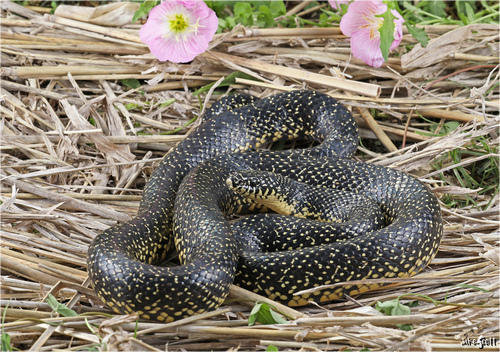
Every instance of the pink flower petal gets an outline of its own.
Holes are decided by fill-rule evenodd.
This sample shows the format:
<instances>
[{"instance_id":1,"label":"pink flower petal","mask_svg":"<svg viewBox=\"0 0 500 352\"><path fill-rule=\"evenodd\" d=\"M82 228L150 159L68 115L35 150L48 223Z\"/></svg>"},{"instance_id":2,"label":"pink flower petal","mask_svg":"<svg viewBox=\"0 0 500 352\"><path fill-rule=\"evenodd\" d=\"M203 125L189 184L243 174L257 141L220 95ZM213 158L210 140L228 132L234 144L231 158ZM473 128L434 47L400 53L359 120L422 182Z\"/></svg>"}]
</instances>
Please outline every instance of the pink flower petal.
<instances>
[{"instance_id":1,"label":"pink flower petal","mask_svg":"<svg viewBox=\"0 0 500 352\"><path fill-rule=\"evenodd\" d=\"M204 52L208 47L209 42L202 36L193 36L188 40L184 41L184 47L187 52L192 53L193 53L195 57L200 51Z\"/></svg>"},{"instance_id":2,"label":"pink flower petal","mask_svg":"<svg viewBox=\"0 0 500 352\"><path fill-rule=\"evenodd\" d=\"M189 57L181 50L182 42L175 40L175 36L168 36L164 37L158 36L153 36L147 43L151 52L158 60L162 61L183 62L187 62L193 59L189 55Z\"/></svg>"},{"instance_id":3,"label":"pink flower petal","mask_svg":"<svg viewBox=\"0 0 500 352\"><path fill-rule=\"evenodd\" d=\"M164 2L152 9L149 15L148 20L142 27L139 32L140 39L149 46L151 53L161 61L184 62L189 62L206 50L218 27L218 19L214 12L202 1L188 0L172 0ZM182 30L182 26L175 28L170 21L179 18L187 24L186 28Z\"/></svg>"},{"instance_id":4,"label":"pink flower petal","mask_svg":"<svg viewBox=\"0 0 500 352\"><path fill-rule=\"evenodd\" d=\"M178 1L183 4L184 7L188 8L192 8L196 3L200 1L201 0L180 0L182 1Z\"/></svg>"},{"instance_id":5,"label":"pink flower petal","mask_svg":"<svg viewBox=\"0 0 500 352\"><path fill-rule=\"evenodd\" d=\"M371 24L368 19L374 18L375 15L378 14L379 8L375 2L371 1L355 1L350 4L347 12L342 18L340 24L340 28L343 34L347 36L350 36L357 31L362 30Z\"/></svg>"},{"instance_id":6,"label":"pink flower petal","mask_svg":"<svg viewBox=\"0 0 500 352\"><path fill-rule=\"evenodd\" d=\"M164 24L166 28L166 23L165 24L159 21L153 20L149 20L140 28L139 32L139 36L142 41L146 44L149 45L153 40L159 36L159 31L163 34L167 34L167 29L161 29L161 28Z\"/></svg>"},{"instance_id":7,"label":"pink flower petal","mask_svg":"<svg viewBox=\"0 0 500 352\"><path fill-rule=\"evenodd\" d=\"M374 39L370 39L370 31L356 31L351 38L351 47L353 56L363 61L368 65L376 68L381 67L384 61L380 47L380 37Z\"/></svg>"},{"instance_id":8,"label":"pink flower petal","mask_svg":"<svg viewBox=\"0 0 500 352\"><path fill-rule=\"evenodd\" d=\"M172 14L179 13L183 12L185 8L180 1L174 1L166 1L155 7L151 10L148 17L148 21L150 19L154 20L165 21L168 16Z\"/></svg>"},{"instance_id":9,"label":"pink flower petal","mask_svg":"<svg viewBox=\"0 0 500 352\"><path fill-rule=\"evenodd\" d=\"M356 0L350 4L347 12L343 17L340 23L340 28L344 35L351 37L351 47L353 56L360 59L370 66L377 67L381 67L384 61L380 48L380 34L379 29L383 23L383 19L377 16L383 14L387 11L387 5L380 0L367 1L361 0ZM403 35L402 28L402 24L404 20L396 10L390 10L395 17L394 22L395 26L394 33L394 40L389 50L395 49L400 44Z\"/></svg>"}]
</instances>

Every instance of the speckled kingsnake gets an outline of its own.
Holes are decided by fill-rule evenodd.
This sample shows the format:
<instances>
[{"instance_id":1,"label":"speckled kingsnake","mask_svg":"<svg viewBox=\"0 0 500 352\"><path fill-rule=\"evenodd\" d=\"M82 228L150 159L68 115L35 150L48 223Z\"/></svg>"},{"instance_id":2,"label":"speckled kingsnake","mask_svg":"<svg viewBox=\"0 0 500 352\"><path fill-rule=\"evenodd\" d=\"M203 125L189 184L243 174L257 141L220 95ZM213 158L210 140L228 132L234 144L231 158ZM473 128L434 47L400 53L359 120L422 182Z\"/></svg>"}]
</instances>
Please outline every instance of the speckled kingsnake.
<instances>
[{"instance_id":1,"label":"speckled kingsnake","mask_svg":"<svg viewBox=\"0 0 500 352\"><path fill-rule=\"evenodd\" d=\"M89 249L88 264L89 276L100 298L117 312L130 313L135 311L145 318L169 321L215 308L223 302L231 282L292 305L304 304L309 300L325 301L338 298L344 293L356 294L371 289L375 285L347 285L308 296L293 296L294 292L316 286L344 281L385 277L403 277L415 274L424 268L436 254L442 234L442 224L439 206L435 196L419 181L399 171L347 159L354 153L357 143L357 127L350 113L340 104L329 96L313 91L295 91L268 97L211 118L169 152L155 171L145 189L138 215L129 222L112 227L96 237ZM226 181L229 175L247 169L270 171L313 185L348 190L368 196L380 205L388 225L381 229L355 237L340 238L338 242L323 240L320 231L317 239L323 245L303 248L299 244L296 250L267 253L240 251L225 216L240 208L247 208L241 197L227 188ZM296 138L321 141L320 145L306 150L245 152L270 141ZM173 248L174 236L182 266L172 267L156 266ZM281 226L290 231L281 218Z\"/></svg>"}]
</instances>

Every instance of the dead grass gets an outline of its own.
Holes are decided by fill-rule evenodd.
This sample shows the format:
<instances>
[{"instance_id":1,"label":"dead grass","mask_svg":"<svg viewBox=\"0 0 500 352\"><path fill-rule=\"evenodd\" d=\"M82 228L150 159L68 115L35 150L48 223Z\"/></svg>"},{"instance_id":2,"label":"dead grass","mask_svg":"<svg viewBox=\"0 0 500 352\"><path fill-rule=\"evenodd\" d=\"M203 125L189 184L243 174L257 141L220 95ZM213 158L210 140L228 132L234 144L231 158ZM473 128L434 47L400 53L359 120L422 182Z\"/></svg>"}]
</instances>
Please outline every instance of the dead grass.
<instances>
[{"instance_id":1,"label":"dead grass","mask_svg":"<svg viewBox=\"0 0 500 352\"><path fill-rule=\"evenodd\" d=\"M498 144L498 68L499 26L475 25L466 27L432 26L426 29L434 40L426 49L416 46L408 55L393 55L381 69L374 69L350 57L350 48L337 28L281 29L238 29L217 37L211 49L190 64L158 64L137 37L138 26L109 27L36 12L7 1L2 3L1 176L1 275L3 331L10 336L12 346L22 350L203 350L263 350L271 344L282 350L359 350L366 347L371 351L477 351L478 347L461 344L469 338L496 338L497 345L483 348L487 351L498 350L499 331L498 326L498 194L477 195L479 190L465 188L452 177L456 169L499 154L464 157L459 164L447 163L444 183L432 163L451 151L469 147L473 139L481 137L491 145ZM262 96L289 89L308 88L327 92L351 108L361 127L362 142L372 147L359 147L357 158L414 174L429 185L442 200L445 194L473 198L483 209L467 206L450 209L443 203L444 236L438 255L424 272L411 279L380 279L387 285L377 291L322 306L312 305L285 313L298 319L287 324L247 327L247 318L254 298L234 287L231 299L218 310L169 324L138 321L132 316L116 316L102 305L89 287L86 271L87 246L98 232L135 215L144 184L163 154L181 140L192 126L187 123L201 112L202 104L193 91L211 82L217 84L236 70L258 79L239 78L227 88ZM405 303L417 301L410 316L383 316L371 307L377 302L399 298ZM76 317L61 317L44 302L50 293L79 313ZM448 121L460 121L461 127L445 137L429 135L430 125L418 116L436 120L438 133ZM142 79L144 84L135 89L126 89L119 79ZM201 95L201 102L210 104L217 97L213 90ZM394 324L414 324L411 331L402 331ZM402 44L416 44L407 34Z\"/></svg>"}]
</instances>

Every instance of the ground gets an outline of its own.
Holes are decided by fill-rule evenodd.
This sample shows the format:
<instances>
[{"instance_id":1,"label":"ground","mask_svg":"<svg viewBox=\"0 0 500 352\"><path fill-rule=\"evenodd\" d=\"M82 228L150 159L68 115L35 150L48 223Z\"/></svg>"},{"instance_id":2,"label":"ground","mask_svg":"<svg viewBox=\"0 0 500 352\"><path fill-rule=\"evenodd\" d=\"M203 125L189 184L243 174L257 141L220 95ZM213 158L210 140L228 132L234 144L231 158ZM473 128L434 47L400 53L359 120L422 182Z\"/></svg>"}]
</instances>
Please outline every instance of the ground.
<instances>
[{"instance_id":1,"label":"ground","mask_svg":"<svg viewBox=\"0 0 500 352\"><path fill-rule=\"evenodd\" d=\"M12 2L2 3L2 85L1 98L2 130L1 237L2 342L21 350L166 350L222 350L264 350L270 346L283 350L459 351L499 350L498 309L498 128L499 124L498 57L498 25L485 24L424 26L432 42L423 49L406 31L401 45L381 68L375 69L350 56L350 46L337 27L246 29L238 27L217 35L210 50L187 64L159 63L137 37L140 24L110 27L48 14L45 7L24 7ZM235 90L261 97L300 87L328 93L349 107L361 127L361 138L356 159L408 172L426 183L441 201L445 233L437 256L422 273L410 279L379 279L387 285L376 291L321 306L311 305L287 312L287 324L247 326L253 300L231 298L218 311L165 325L139 321L133 316L116 316L99 302L89 285L86 270L86 254L89 243L99 232L136 214L143 187L162 156L196 126L195 116L222 94ZM397 299L411 310L411 315L386 315L374 309L378 304L397 305ZM78 314L71 313L46 302L51 295Z\"/></svg>"}]
</instances>

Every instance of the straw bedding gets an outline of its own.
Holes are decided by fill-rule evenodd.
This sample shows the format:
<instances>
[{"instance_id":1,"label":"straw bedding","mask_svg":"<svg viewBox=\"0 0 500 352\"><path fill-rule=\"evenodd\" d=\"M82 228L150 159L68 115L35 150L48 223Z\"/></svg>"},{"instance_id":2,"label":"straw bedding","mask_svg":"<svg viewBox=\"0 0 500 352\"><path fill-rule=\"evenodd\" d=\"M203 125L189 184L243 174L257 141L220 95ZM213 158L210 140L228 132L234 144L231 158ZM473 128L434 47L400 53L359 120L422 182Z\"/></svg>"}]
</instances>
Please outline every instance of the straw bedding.
<instances>
[{"instance_id":1,"label":"straw bedding","mask_svg":"<svg viewBox=\"0 0 500 352\"><path fill-rule=\"evenodd\" d=\"M393 55L381 69L374 69L350 57L350 48L337 28L251 29L239 28L216 37L210 50L188 64L158 64L137 36L139 25L109 27L46 13L43 8L28 9L11 2L2 2L1 173L1 276L3 333L9 335L11 345L22 350L191 350L265 350L270 344L281 350L354 350L387 351L424 350L428 351L477 350L472 342L482 336L497 344L482 350L498 351L498 188L486 192L460 183L458 176L491 160L498 162L498 26L484 25L426 27L433 45ZM248 326L248 315L257 297L234 286L230 298L219 310L169 324L138 321L135 316L115 316L99 302L89 285L86 270L87 247L97 233L136 214L143 187L162 156L196 126L195 117L225 91L240 91L261 97L300 87L327 92L351 109L361 128L362 143L355 156L359 160L398 169L417 176L440 198L444 220L444 237L437 256L423 273L408 279L378 279L387 284L378 291L320 306L310 305L296 310L273 304L290 318L287 324ZM387 316L372 308L377 303L397 299L411 306L411 315ZM46 301L50 294L79 314L66 317L50 308ZM413 324L413 331L401 330L396 324ZM406 33L401 47L416 42ZM210 83L215 84L198 95L192 93ZM223 79L239 71L234 80Z\"/></svg>"}]
</instances>

